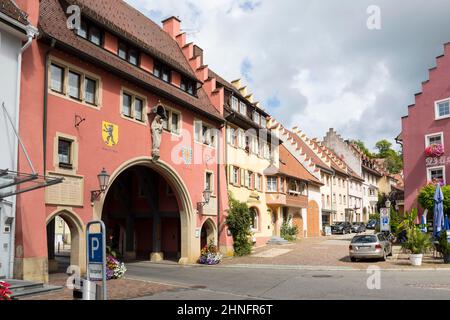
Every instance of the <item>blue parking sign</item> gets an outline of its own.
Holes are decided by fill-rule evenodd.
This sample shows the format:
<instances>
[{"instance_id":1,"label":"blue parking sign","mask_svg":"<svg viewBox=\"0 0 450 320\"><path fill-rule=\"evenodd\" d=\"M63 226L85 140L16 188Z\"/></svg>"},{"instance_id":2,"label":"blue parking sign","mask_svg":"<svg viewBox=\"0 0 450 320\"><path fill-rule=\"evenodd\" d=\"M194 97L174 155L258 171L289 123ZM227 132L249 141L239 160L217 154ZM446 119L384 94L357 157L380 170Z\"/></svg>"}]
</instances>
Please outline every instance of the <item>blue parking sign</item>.
<instances>
[{"instance_id":1,"label":"blue parking sign","mask_svg":"<svg viewBox=\"0 0 450 320\"><path fill-rule=\"evenodd\" d=\"M89 234L88 237L88 263L103 264L103 242L102 235L101 233L98 233L94 234Z\"/></svg>"}]
</instances>

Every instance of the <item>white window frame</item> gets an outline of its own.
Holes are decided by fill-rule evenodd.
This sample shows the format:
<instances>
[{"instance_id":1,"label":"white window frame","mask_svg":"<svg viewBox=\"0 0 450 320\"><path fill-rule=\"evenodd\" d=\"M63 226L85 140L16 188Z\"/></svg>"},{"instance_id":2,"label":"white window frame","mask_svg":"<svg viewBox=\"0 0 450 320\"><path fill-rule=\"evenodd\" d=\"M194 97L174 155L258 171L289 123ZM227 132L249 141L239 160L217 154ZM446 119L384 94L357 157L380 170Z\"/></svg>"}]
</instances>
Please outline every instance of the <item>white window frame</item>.
<instances>
[{"instance_id":1,"label":"white window frame","mask_svg":"<svg viewBox=\"0 0 450 320\"><path fill-rule=\"evenodd\" d=\"M180 111L171 108L165 107L168 119L166 120L167 124L167 128L164 128L165 131L177 136L180 136L182 131L182 115ZM176 132L172 127L172 118L173 114L176 114L178 117L178 129ZM195 124L194 126L194 131L195 129Z\"/></svg>"},{"instance_id":2,"label":"white window frame","mask_svg":"<svg viewBox=\"0 0 450 320\"><path fill-rule=\"evenodd\" d=\"M446 177L445 166L434 166L436 167L431 167L427 168L427 181L431 181L431 171L433 170L437 170L442 169L443 173L443 180L444 186L446 183Z\"/></svg>"},{"instance_id":3,"label":"white window frame","mask_svg":"<svg viewBox=\"0 0 450 320\"><path fill-rule=\"evenodd\" d=\"M231 98L231 109L237 112L239 112L239 99L238 101L237 97L233 96Z\"/></svg>"},{"instance_id":4,"label":"white window frame","mask_svg":"<svg viewBox=\"0 0 450 320\"><path fill-rule=\"evenodd\" d=\"M440 99L442 100L435 101L435 120L438 120L448 118L450 117L450 112L448 115L440 116L439 113L439 105L440 103L448 101L449 103L449 109L450 107L450 98L446 98L444 99Z\"/></svg>"},{"instance_id":5,"label":"white window frame","mask_svg":"<svg viewBox=\"0 0 450 320\"><path fill-rule=\"evenodd\" d=\"M278 178L273 176L269 176L267 177L266 178L266 188L267 192L278 192ZM269 187L269 180L271 180L274 179L275 181L275 190L273 190L270 188ZM271 186L273 185L271 184L270 184Z\"/></svg>"},{"instance_id":6,"label":"white window frame","mask_svg":"<svg viewBox=\"0 0 450 320\"><path fill-rule=\"evenodd\" d=\"M425 146L426 148L430 146L430 144L429 139L433 137L440 136L441 138L441 142L443 146L444 144L444 136L443 132L435 132L437 133L432 133L425 135Z\"/></svg>"},{"instance_id":7,"label":"white window frame","mask_svg":"<svg viewBox=\"0 0 450 320\"><path fill-rule=\"evenodd\" d=\"M214 189L215 183L214 172L209 170L207 170L205 171L204 180L204 190L206 190L207 180L207 175L210 174L210 186L211 196L214 196L215 194L215 187Z\"/></svg>"},{"instance_id":8,"label":"white window frame","mask_svg":"<svg viewBox=\"0 0 450 320\"><path fill-rule=\"evenodd\" d=\"M239 104L239 113L242 115L247 116L247 106L244 102L240 101Z\"/></svg>"}]
</instances>

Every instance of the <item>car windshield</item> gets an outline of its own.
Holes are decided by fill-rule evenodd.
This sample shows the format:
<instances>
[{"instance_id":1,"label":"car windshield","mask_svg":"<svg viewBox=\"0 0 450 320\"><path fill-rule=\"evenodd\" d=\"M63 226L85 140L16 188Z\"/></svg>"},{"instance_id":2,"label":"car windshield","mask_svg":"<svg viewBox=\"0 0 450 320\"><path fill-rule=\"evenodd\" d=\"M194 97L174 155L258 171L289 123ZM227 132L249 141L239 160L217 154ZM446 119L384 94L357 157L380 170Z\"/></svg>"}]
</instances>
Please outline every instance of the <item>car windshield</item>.
<instances>
[{"instance_id":1,"label":"car windshield","mask_svg":"<svg viewBox=\"0 0 450 320\"><path fill-rule=\"evenodd\" d=\"M370 243L377 242L377 240L376 236L372 235L365 235L363 236L356 236L353 238L351 243Z\"/></svg>"}]
</instances>

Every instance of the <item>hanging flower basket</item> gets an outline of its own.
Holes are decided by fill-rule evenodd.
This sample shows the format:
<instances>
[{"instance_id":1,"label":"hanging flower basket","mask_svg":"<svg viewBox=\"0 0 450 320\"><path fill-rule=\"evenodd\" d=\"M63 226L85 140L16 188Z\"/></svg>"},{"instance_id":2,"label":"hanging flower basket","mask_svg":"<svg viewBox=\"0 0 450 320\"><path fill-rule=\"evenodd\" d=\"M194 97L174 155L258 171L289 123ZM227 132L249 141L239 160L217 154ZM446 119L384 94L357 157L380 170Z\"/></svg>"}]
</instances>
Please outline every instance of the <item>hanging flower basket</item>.
<instances>
[{"instance_id":1,"label":"hanging flower basket","mask_svg":"<svg viewBox=\"0 0 450 320\"><path fill-rule=\"evenodd\" d=\"M7 282L0 281L0 300L11 300L11 295L12 293L9 288L10 288L10 284L6 283Z\"/></svg>"},{"instance_id":2,"label":"hanging flower basket","mask_svg":"<svg viewBox=\"0 0 450 320\"><path fill-rule=\"evenodd\" d=\"M111 255L108 255L106 259L106 276L107 280L115 279L119 279L123 277L123 276L127 270L124 263L119 261L118 259Z\"/></svg>"},{"instance_id":3,"label":"hanging flower basket","mask_svg":"<svg viewBox=\"0 0 450 320\"><path fill-rule=\"evenodd\" d=\"M199 264L214 265L220 263L220 262L222 258L222 254L219 253L216 246L212 244L208 245L206 245L201 251L201 255L199 259Z\"/></svg>"},{"instance_id":4,"label":"hanging flower basket","mask_svg":"<svg viewBox=\"0 0 450 320\"><path fill-rule=\"evenodd\" d=\"M427 157L431 157L434 158L442 156L444 153L444 148L442 144L432 144L425 149L425 154Z\"/></svg>"}]
</instances>

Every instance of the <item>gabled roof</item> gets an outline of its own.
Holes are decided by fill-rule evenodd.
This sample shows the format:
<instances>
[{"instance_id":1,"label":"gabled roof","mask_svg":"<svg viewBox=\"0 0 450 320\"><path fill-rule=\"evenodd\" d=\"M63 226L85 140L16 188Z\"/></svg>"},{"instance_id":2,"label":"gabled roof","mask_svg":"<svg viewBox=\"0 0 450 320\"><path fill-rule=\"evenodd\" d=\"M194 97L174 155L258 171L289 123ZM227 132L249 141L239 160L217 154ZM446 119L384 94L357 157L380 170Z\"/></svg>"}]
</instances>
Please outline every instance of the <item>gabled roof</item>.
<instances>
[{"instance_id":1,"label":"gabled roof","mask_svg":"<svg viewBox=\"0 0 450 320\"><path fill-rule=\"evenodd\" d=\"M343 175L348 175L348 174L345 168L347 167L347 166L343 160L339 159L339 157L330 149L324 145L320 143L315 139L312 139L311 142L323 151L324 156L329 160L331 164L331 168L337 172Z\"/></svg>"},{"instance_id":2,"label":"gabled roof","mask_svg":"<svg viewBox=\"0 0 450 320\"><path fill-rule=\"evenodd\" d=\"M58 41L56 47L73 52L80 57L113 71L121 76L178 103L219 121L224 121L219 111L212 105L203 88L198 89L198 97L192 96L176 87L157 78L151 74L123 60L116 55L78 36L71 30L67 28L66 23L67 18L61 0L41 0L40 8L39 28L44 39L54 39ZM106 27L119 33L129 40L141 44L144 51L148 50L167 62L177 65L187 73L194 74L186 59L175 41L167 35L157 25L140 13L122 1L116 0L71 0L67 2L81 4L82 12ZM169 57L173 53L173 58Z\"/></svg>"},{"instance_id":3,"label":"gabled roof","mask_svg":"<svg viewBox=\"0 0 450 320\"><path fill-rule=\"evenodd\" d=\"M28 20L28 15L24 12L11 0L1 0L0 3L0 12L15 20L20 23L24 25L28 25L30 24Z\"/></svg>"},{"instance_id":4,"label":"gabled roof","mask_svg":"<svg viewBox=\"0 0 450 320\"><path fill-rule=\"evenodd\" d=\"M322 184L322 182L307 171L301 163L297 161L297 160L287 149L284 145L280 145L279 150L279 161L280 163L279 168L279 172L284 175L300 179L318 184Z\"/></svg>"},{"instance_id":5,"label":"gabled roof","mask_svg":"<svg viewBox=\"0 0 450 320\"><path fill-rule=\"evenodd\" d=\"M312 160L315 165L320 167L326 169L330 170L330 166L327 164L321 159L316 154L307 143L304 142L298 135L291 131L286 129L286 130L302 150L302 152L306 154L306 156Z\"/></svg>"}]
</instances>

